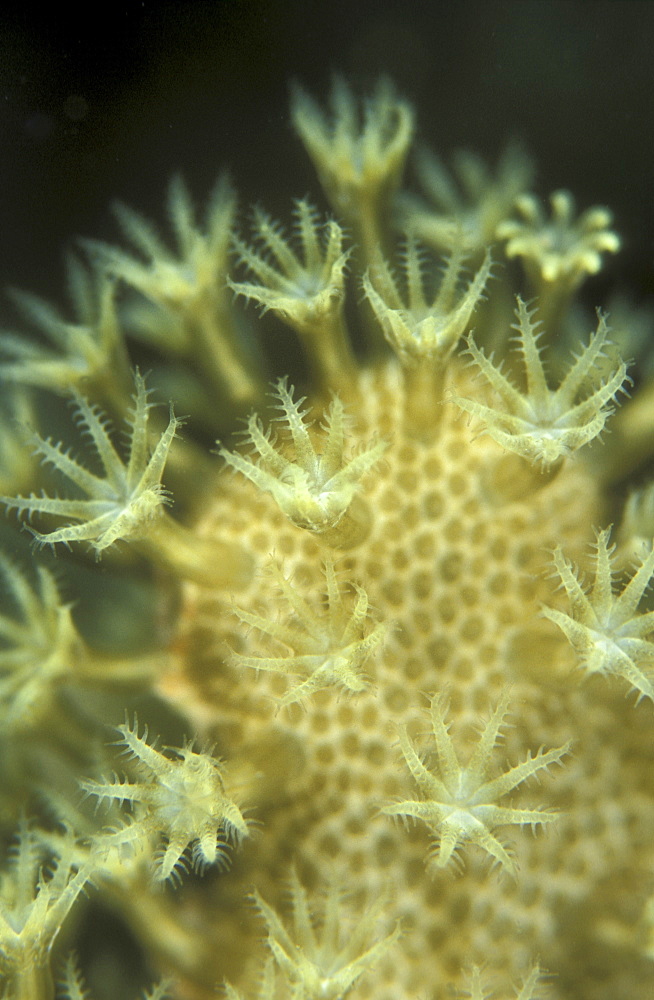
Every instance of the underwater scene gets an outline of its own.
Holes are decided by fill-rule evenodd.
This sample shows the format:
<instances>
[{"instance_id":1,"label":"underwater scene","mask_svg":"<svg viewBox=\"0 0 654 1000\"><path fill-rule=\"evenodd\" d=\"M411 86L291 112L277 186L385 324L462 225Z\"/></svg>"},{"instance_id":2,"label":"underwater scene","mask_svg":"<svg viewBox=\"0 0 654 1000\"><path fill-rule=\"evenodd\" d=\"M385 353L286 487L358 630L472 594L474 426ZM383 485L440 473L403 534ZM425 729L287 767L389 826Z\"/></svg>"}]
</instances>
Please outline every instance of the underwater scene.
<instances>
[{"instance_id":1,"label":"underwater scene","mask_svg":"<svg viewBox=\"0 0 654 1000\"><path fill-rule=\"evenodd\" d=\"M0 998L11 1000L646 1000L654 995L654 213L650 178L653 9L646 3L527 2L303 5L291 3L130 4L97 12L94 24L10 9L0 27L3 150L0 363Z\"/></svg>"}]
</instances>

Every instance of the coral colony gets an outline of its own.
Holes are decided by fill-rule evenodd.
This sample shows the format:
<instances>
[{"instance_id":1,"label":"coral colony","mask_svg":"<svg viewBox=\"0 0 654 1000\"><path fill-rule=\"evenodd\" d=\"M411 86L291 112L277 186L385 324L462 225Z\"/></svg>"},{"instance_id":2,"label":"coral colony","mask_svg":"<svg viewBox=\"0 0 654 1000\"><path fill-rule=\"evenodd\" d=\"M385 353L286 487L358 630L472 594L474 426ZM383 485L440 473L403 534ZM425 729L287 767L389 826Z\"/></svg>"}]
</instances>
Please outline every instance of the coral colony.
<instances>
[{"instance_id":1,"label":"coral colony","mask_svg":"<svg viewBox=\"0 0 654 1000\"><path fill-rule=\"evenodd\" d=\"M555 191L547 208L530 190L533 169L525 152L510 146L493 171L472 153L459 153L450 166L423 150L415 154L420 193L410 193L403 178L413 139L414 110L384 81L363 104L338 80L326 111L299 88L292 97L292 122L315 167L332 215L305 199L295 203L290 227L256 209L247 219L227 178L220 179L201 223L181 179L169 186L170 239L124 205L117 209L126 249L87 239L69 268L70 309L62 311L31 294L13 293L26 333L1 334L0 492L9 523L32 533L33 557L1 555L0 730L3 776L0 811L6 849L0 896L0 970L4 1000L89 1000L100 987L84 916L109 910L142 955L141 972L111 997L187 1000L487 1000L633 1000L654 996L654 616L649 590L654 568L653 395L637 313L584 310L577 292L620 249L608 209L595 207L578 214L569 192ZM128 595L150 594L154 639L148 648L99 642L102 621L119 635L135 617ZM303 374L285 375L275 348L285 324L306 357ZM93 615L80 616L73 596L82 574L99 577ZM101 574L128 589L107 602Z\"/></svg>"}]
</instances>

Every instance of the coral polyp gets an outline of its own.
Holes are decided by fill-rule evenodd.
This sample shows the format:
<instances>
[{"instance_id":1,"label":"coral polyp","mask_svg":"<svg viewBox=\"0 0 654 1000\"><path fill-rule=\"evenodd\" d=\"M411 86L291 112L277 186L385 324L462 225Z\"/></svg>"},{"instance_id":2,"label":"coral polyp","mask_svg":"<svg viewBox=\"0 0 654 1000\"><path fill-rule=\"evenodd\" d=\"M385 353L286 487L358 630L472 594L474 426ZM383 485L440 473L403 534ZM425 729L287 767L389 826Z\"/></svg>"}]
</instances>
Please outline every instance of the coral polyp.
<instances>
[{"instance_id":1,"label":"coral polyp","mask_svg":"<svg viewBox=\"0 0 654 1000\"><path fill-rule=\"evenodd\" d=\"M444 1000L453 996L632 1000L654 994L654 971L649 943L654 872L652 521L645 471L654 456L647 404L653 385L629 366L629 329L614 339L607 314L598 310L595 321L578 296L584 281L620 244L603 208L573 218L571 196L554 195L550 225L537 212L530 163L515 147L503 158L496 178L471 154L460 159L462 193L437 161L422 157L423 180L435 207L402 189L416 114L387 81L362 107L344 82L336 83L330 115L299 89L294 93L291 119L312 158L335 218L324 217L308 200L295 202L295 234L256 209L251 246L241 235L232 185L222 180L202 225L185 186L173 181L168 200L176 251L143 219L125 208L119 215L135 250L85 242L89 269L77 263L79 336L72 337L59 311L26 299L57 349L20 349L15 335L0 337L0 377L20 377L16 412L40 412L29 395L31 385L56 406L65 390L77 405L70 445L63 432L25 430L34 455L22 458L14 435L6 469L0 469L4 504L41 545L61 549L68 587L54 582L53 552L32 579L13 558L1 558L10 611L0 615L0 741L5 763L0 819L8 836L21 823L20 846L2 880L2 914L12 910L20 881L31 907L52 895L64 870L62 920L70 910L110 908L128 929L155 982L148 996L209 1000L219 987L233 1000ZM55 942L63 999L83 996L94 975L93 942L85 938L78 960L64 954L76 932L61 932L49 907L37 941ZM54 1000L49 952L38 944L38 976L19 967L30 951L15 952L0 935L5 1000ZM291 331L306 362L269 384L269 364L281 323ZM146 381L125 359L145 345L156 361ZM150 624L150 649L128 639L144 607ZM99 580L98 594L70 600L81 580ZM589 544L596 546L592 582L582 575ZM80 351L87 358L81 379L73 373Z\"/></svg>"}]
</instances>

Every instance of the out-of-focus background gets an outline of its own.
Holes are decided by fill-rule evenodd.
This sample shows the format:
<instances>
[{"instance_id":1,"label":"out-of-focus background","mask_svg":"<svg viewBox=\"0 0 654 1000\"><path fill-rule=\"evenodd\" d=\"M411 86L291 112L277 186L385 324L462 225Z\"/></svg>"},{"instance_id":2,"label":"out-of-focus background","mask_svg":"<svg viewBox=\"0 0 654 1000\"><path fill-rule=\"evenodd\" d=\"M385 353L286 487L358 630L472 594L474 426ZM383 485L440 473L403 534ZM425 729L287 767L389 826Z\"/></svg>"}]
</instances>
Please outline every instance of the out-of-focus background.
<instances>
[{"instance_id":1,"label":"out-of-focus background","mask_svg":"<svg viewBox=\"0 0 654 1000\"><path fill-rule=\"evenodd\" d=\"M332 0L326 3L309 0L206 0L99 2L86 4L82 16L57 3L44 13L28 0L4 5L0 20L0 285L16 285L53 297L61 287L63 251L80 235L117 239L118 230L108 207L115 197L162 221L168 177L179 170L201 205L219 171L229 167L245 208L256 200L275 214L288 215L291 197L320 195L308 162L288 122L288 84L295 78L324 101L334 72L340 72L358 89L369 90L380 73L387 73L418 109L419 136L444 155L464 145L495 159L509 137L519 136L537 159L541 195L563 185L576 192L581 207L601 202L611 206L626 247L601 283L628 285L637 301L654 296L654 127L654 4L648 0L462 0L445 3L440 0ZM599 300L607 288L590 288L589 294Z\"/></svg>"}]
</instances>

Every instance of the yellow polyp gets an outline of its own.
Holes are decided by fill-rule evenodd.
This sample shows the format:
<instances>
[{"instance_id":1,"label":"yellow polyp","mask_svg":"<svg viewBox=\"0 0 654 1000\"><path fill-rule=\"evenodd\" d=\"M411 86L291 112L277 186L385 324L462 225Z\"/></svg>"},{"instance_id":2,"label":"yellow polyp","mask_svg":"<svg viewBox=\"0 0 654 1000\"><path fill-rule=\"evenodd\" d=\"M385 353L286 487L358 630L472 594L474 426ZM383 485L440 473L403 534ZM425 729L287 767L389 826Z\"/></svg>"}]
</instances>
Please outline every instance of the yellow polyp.
<instances>
[{"instance_id":1,"label":"yellow polyp","mask_svg":"<svg viewBox=\"0 0 654 1000\"><path fill-rule=\"evenodd\" d=\"M318 393L337 393L346 401L353 391L353 381L356 365L341 311L337 312L328 314L308 326L302 335L302 340L307 351L312 379Z\"/></svg>"},{"instance_id":2,"label":"yellow polyp","mask_svg":"<svg viewBox=\"0 0 654 1000\"><path fill-rule=\"evenodd\" d=\"M329 547L346 551L362 544L370 532L372 521L372 513L369 505L359 495L355 495L344 514L336 524L317 533L322 543Z\"/></svg>"},{"instance_id":3,"label":"yellow polyp","mask_svg":"<svg viewBox=\"0 0 654 1000\"><path fill-rule=\"evenodd\" d=\"M7 996L14 1000L55 1000L55 986L52 974L46 961L35 961L33 956L26 954L21 968L11 975L4 985L9 987Z\"/></svg>"},{"instance_id":4,"label":"yellow polyp","mask_svg":"<svg viewBox=\"0 0 654 1000\"><path fill-rule=\"evenodd\" d=\"M198 304L198 312L195 318L196 337L199 351L203 359L203 374L209 376L221 395L226 394L233 408L244 410L252 406L261 395L262 385L259 373L247 364L243 350L238 346L232 326L234 321L225 309L216 316L215 304L211 302Z\"/></svg>"},{"instance_id":5,"label":"yellow polyp","mask_svg":"<svg viewBox=\"0 0 654 1000\"><path fill-rule=\"evenodd\" d=\"M295 399L286 379L277 382L274 393L283 416L277 418L283 426L284 434L278 438L272 429L265 429L255 414L248 419L248 437L255 450L251 455L219 447L219 453L228 465L255 484L261 491L271 495L284 515L295 525L313 533L321 534L337 529L361 487L366 476L380 460L386 447L385 442L367 443L352 455L350 444L350 419L340 398L335 395L326 411L319 435L314 432L307 418L309 410L301 408L306 398ZM350 529L344 527L335 537L349 537Z\"/></svg>"},{"instance_id":6,"label":"yellow polyp","mask_svg":"<svg viewBox=\"0 0 654 1000\"><path fill-rule=\"evenodd\" d=\"M510 453L494 454L482 474L482 479L489 498L499 503L505 503L522 500L531 493L546 488L560 472L565 461L561 459L547 467L536 466L521 456Z\"/></svg>"},{"instance_id":7,"label":"yellow polyp","mask_svg":"<svg viewBox=\"0 0 654 1000\"><path fill-rule=\"evenodd\" d=\"M435 437L438 433L443 411L443 405L447 405L447 392L448 374L447 369L436 362L425 361L421 364L405 367L403 371L405 386L404 400L405 404L405 427L407 435L427 439Z\"/></svg>"}]
</instances>

